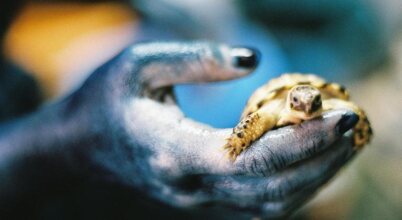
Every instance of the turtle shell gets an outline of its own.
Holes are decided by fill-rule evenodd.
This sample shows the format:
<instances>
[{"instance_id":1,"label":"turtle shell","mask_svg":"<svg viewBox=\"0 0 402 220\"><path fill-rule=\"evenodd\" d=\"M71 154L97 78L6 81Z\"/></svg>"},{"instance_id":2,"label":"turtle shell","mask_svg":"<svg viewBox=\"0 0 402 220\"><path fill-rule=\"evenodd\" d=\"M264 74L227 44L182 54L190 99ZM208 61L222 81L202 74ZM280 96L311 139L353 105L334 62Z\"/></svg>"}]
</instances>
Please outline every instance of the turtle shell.
<instances>
[{"instance_id":1,"label":"turtle shell","mask_svg":"<svg viewBox=\"0 0 402 220\"><path fill-rule=\"evenodd\" d=\"M328 83L323 79L315 75L311 74L289 73L281 76L277 78L273 79L266 84L256 90L253 94L248 101L246 106L242 114L242 118L256 111L273 100L278 99L284 99L291 88L297 85L312 85L319 89L322 94L323 99L333 98L337 98L345 100L349 100L349 96L347 92L344 87L334 83Z\"/></svg>"}]
</instances>

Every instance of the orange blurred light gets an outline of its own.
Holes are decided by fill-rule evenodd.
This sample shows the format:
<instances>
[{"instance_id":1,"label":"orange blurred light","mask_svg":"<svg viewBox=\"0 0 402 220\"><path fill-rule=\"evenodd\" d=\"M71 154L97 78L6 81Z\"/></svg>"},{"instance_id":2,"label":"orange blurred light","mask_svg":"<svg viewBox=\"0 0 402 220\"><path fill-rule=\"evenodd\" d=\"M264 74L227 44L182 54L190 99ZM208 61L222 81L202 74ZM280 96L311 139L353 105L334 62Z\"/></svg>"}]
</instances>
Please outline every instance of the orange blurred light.
<instances>
[{"instance_id":1,"label":"orange blurred light","mask_svg":"<svg viewBox=\"0 0 402 220\"><path fill-rule=\"evenodd\" d=\"M135 12L127 5L116 3L99 3L95 4L81 3L32 3L24 7L11 26L5 38L5 53L11 60L33 74L42 87L45 94L48 98L57 96L71 89L85 71L91 70L94 66L99 65L126 46L132 41L137 19Z\"/></svg>"}]
</instances>

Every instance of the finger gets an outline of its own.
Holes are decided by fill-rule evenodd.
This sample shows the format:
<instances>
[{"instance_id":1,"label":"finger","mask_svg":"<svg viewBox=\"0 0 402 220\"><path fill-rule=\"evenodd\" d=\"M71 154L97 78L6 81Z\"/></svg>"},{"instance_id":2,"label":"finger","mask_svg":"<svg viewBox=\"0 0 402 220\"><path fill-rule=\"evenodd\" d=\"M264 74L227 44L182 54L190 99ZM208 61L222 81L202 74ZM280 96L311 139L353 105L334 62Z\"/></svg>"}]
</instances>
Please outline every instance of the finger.
<instances>
[{"instance_id":1,"label":"finger","mask_svg":"<svg viewBox=\"0 0 402 220\"><path fill-rule=\"evenodd\" d=\"M268 176L287 167L295 162L309 158L328 148L333 143L341 137L344 133L355 125L358 120L358 116L350 110L338 110L324 113L323 117L318 119L313 120L297 125L286 127L266 133L262 138L257 141L247 150L237 158L235 164L245 173L250 175Z\"/></svg>"},{"instance_id":2,"label":"finger","mask_svg":"<svg viewBox=\"0 0 402 220\"><path fill-rule=\"evenodd\" d=\"M334 153L332 149L324 154L331 155L327 158L323 157L309 164L305 167L297 168L293 168L283 173L283 177L286 178L286 174L290 176L289 180L295 182L282 186L278 186L283 188L270 194L268 193L264 194L264 199L270 202L265 202L260 211L262 217L269 218L282 218L291 214L295 210L304 204L315 195L321 187L331 180L342 167L356 155L356 149L349 147L352 139L349 135L349 137L343 138L340 142L335 144L335 150L339 146L348 148L346 151L341 150ZM315 169L309 169L309 166L315 166ZM322 161L323 167L320 167ZM307 174L307 178L303 178Z\"/></svg>"},{"instance_id":3,"label":"finger","mask_svg":"<svg viewBox=\"0 0 402 220\"><path fill-rule=\"evenodd\" d=\"M315 195L314 194L319 190L319 187L323 184L317 185L319 184L312 182L314 183L310 184L303 188L303 190L288 198L282 201L267 202L260 206L258 211L261 217L271 219L281 218L282 219L291 215L295 210L299 208Z\"/></svg>"},{"instance_id":4,"label":"finger","mask_svg":"<svg viewBox=\"0 0 402 220\"><path fill-rule=\"evenodd\" d=\"M260 207L267 211L276 211L283 211L289 209L296 204L300 199L311 197L314 191L331 179L341 167L355 155L355 152L349 143L350 138L344 138L334 146L316 157L267 178L244 176L210 176L204 177L202 186L207 186L205 190L209 193L213 201L217 202L232 203L239 206L248 207Z\"/></svg>"},{"instance_id":5,"label":"finger","mask_svg":"<svg viewBox=\"0 0 402 220\"><path fill-rule=\"evenodd\" d=\"M128 52L133 58L137 66L136 71L136 76L139 82L147 88L151 90L157 88L181 83L204 82L227 80L244 76L254 70L257 65L259 53L253 49L242 47L232 47L222 44L217 44L205 42L195 42L191 43L156 43L138 44L129 49Z\"/></svg>"},{"instance_id":6,"label":"finger","mask_svg":"<svg viewBox=\"0 0 402 220\"><path fill-rule=\"evenodd\" d=\"M340 141L335 143L334 146L316 157L291 167L272 176L272 180L269 187L267 187L264 196L265 200L273 201L277 200L278 201L285 200L293 196L298 196L298 194L305 195L309 188L317 188L323 185L337 173L341 167L345 165L349 160L355 156L356 152L354 148L350 144L352 139L349 137L345 137Z\"/></svg>"},{"instance_id":7,"label":"finger","mask_svg":"<svg viewBox=\"0 0 402 220\"><path fill-rule=\"evenodd\" d=\"M139 145L144 146L152 152L147 160L154 172L171 178L189 175L205 174L228 175L238 174L249 175L267 176L297 161L313 156L326 148L342 136L344 132L354 126L350 120L345 120L350 112L345 110L337 110L325 113L324 117L298 125L270 131L239 156L235 162L231 161L223 149L227 137L231 134L231 129L217 130L185 118L179 109L174 106L166 106L161 103L146 99L135 99L120 115L124 117L121 121L125 122L126 129L135 139Z\"/></svg>"}]
</instances>

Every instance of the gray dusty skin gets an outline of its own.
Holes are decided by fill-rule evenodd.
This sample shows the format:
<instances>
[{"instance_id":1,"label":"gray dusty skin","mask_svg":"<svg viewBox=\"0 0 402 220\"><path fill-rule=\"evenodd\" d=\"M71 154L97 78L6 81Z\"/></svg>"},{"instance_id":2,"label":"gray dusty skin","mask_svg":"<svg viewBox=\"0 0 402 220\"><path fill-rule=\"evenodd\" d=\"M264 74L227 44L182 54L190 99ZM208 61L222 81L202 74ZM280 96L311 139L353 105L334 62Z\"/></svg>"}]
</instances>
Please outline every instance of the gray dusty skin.
<instances>
[{"instance_id":1,"label":"gray dusty skin","mask_svg":"<svg viewBox=\"0 0 402 220\"><path fill-rule=\"evenodd\" d=\"M177 83L228 80L246 75L254 69L257 63L255 51L242 48L244 54L228 46L203 42L186 43L153 43L134 45L95 71L77 91L59 102L47 105L39 111L13 122L0 126L0 207L7 210L0 213L6 217L21 215L33 217L47 208L46 204L53 204L51 198L61 198L59 212L75 207L76 214L82 216L89 213L102 217L125 213L135 216L144 215L148 217L181 216L179 210L190 208L194 217L207 216L218 219L235 217L248 219L253 216L272 217L285 217L302 205L344 165L354 154L349 138L342 135L356 123L356 115L349 111L340 110L328 112L321 118L294 126L285 127L265 134L233 162L228 159L221 147L231 129L215 129L186 118L174 103L160 102L169 96L160 90ZM26 212L20 212L16 201L24 201ZM36 208L34 213L29 211L31 203ZM66 196L64 189L72 200L63 200ZM114 204L127 204L118 207Z\"/></svg>"}]
</instances>

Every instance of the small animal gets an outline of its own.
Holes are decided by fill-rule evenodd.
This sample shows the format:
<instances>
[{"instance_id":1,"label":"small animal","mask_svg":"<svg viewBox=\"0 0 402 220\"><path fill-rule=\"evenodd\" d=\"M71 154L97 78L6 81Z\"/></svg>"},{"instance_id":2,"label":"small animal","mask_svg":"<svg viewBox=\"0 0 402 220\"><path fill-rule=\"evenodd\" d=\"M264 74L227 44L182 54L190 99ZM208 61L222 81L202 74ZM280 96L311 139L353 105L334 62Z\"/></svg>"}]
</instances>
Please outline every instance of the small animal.
<instances>
[{"instance_id":1,"label":"small animal","mask_svg":"<svg viewBox=\"0 0 402 220\"><path fill-rule=\"evenodd\" d=\"M257 89L249 99L241 117L240 121L234 129L224 146L228 153L229 157L233 160L243 151L249 147L251 143L260 137L266 132L273 129L289 125L296 124L321 116L323 112L335 109L349 109L355 112L359 116L359 120L353 129L353 143L356 148L361 148L370 141L373 133L368 119L364 111L355 104L349 100L349 92L342 86L335 83L329 83L317 76L312 74L304 74L294 73L292 74L285 74L268 82L268 83Z\"/></svg>"}]
</instances>

